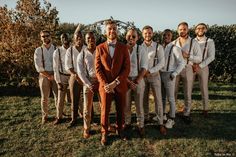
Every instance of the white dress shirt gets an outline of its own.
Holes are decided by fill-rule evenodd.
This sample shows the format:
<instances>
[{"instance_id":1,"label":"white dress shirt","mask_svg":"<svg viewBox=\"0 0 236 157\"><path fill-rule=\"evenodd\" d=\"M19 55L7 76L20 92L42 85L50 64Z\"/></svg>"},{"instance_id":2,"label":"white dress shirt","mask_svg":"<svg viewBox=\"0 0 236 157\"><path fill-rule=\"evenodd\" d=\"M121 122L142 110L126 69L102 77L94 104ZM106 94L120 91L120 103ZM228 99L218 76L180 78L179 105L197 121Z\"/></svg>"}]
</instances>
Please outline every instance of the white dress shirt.
<instances>
[{"instance_id":1,"label":"white dress shirt","mask_svg":"<svg viewBox=\"0 0 236 157\"><path fill-rule=\"evenodd\" d=\"M87 87L91 86L91 81L90 83L89 78L94 78L96 77L95 70L95 54L96 51L93 52L95 53L92 53L86 48L85 47L84 52L80 53L77 58L77 72L79 76L82 81Z\"/></svg>"},{"instance_id":2,"label":"white dress shirt","mask_svg":"<svg viewBox=\"0 0 236 157\"><path fill-rule=\"evenodd\" d=\"M55 50L53 54L53 65L54 73L54 77L57 83L61 83L60 73L67 74L69 74L65 68L65 57L67 49L65 48L63 47L65 46L60 46L62 47L57 47L59 48ZM60 56L59 54L60 51Z\"/></svg>"},{"instance_id":3,"label":"white dress shirt","mask_svg":"<svg viewBox=\"0 0 236 157\"><path fill-rule=\"evenodd\" d=\"M191 39L189 36L188 38L184 45L181 46L180 41L179 43L179 38L178 38L174 41L172 43L179 47L188 54L189 54L189 60L188 64L193 65L193 63L200 63L202 59L202 55L200 45L198 43L195 39L193 39L192 44L191 52L189 52L190 47ZM185 63L187 64L187 59L185 59Z\"/></svg>"},{"instance_id":4,"label":"white dress shirt","mask_svg":"<svg viewBox=\"0 0 236 157\"><path fill-rule=\"evenodd\" d=\"M109 53L111 57L112 58L113 58L115 49L115 47L109 46L109 43L107 43L108 45ZM117 43L115 42L117 41L110 43L115 45Z\"/></svg>"},{"instance_id":5,"label":"white dress shirt","mask_svg":"<svg viewBox=\"0 0 236 157\"><path fill-rule=\"evenodd\" d=\"M179 74L181 72L185 65L185 63L184 59L182 55L181 49L173 44L174 43L170 43L167 45L166 46L164 50L165 50L165 65L161 70L162 72L173 72L174 77L175 76ZM169 60L169 64L168 71L167 70L168 58ZM169 57L169 52L170 54L170 60ZM173 46L173 48L171 47ZM172 48L172 50L170 49ZM171 53L170 51L171 50Z\"/></svg>"},{"instance_id":6,"label":"white dress shirt","mask_svg":"<svg viewBox=\"0 0 236 157\"><path fill-rule=\"evenodd\" d=\"M164 65L165 63L164 50L163 46L159 44L158 46L157 53L157 57L155 58L156 51L156 47L157 43L153 41L152 42L150 46L147 46L144 42L142 45L145 53L148 57L148 70L151 74L154 73L158 72ZM155 59L156 60L155 63L156 63L154 67L153 64Z\"/></svg>"},{"instance_id":7,"label":"white dress shirt","mask_svg":"<svg viewBox=\"0 0 236 157\"><path fill-rule=\"evenodd\" d=\"M74 68L74 71L77 72L77 67L76 60L77 62L77 57L86 47L84 44L80 52L77 50L75 46L73 46L67 49L66 55L65 58L65 68L69 73L69 69ZM71 48L72 50L72 57L71 54ZM73 61L73 66L72 63L72 59Z\"/></svg>"},{"instance_id":8,"label":"white dress shirt","mask_svg":"<svg viewBox=\"0 0 236 157\"><path fill-rule=\"evenodd\" d=\"M208 37L207 44L205 52L205 56L204 54L202 62L198 65L202 68L203 68L210 64L215 58L215 45L213 40L209 38ZM196 38L195 38L198 42L200 46L202 54L203 56L203 53L207 37L202 38L201 40L199 40Z\"/></svg>"},{"instance_id":9,"label":"white dress shirt","mask_svg":"<svg viewBox=\"0 0 236 157\"><path fill-rule=\"evenodd\" d=\"M50 48L48 50L43 44L40 48L39 46L35 51L34 56L35 69L36 67L37 72L40 72L38 73L45 71L53 71L53 53L55 49L54 45L51 44ZM44 67L43 64L43 58L44 60ZM42 58L42 53L43 53L43 57ZM43 51L42 50L41 48L43 48Z\"/></svg>"},{"instance_id":10,"label":"white dress shirt","mask_svg":"<svg viewBox=\"0 0 236 157\"><path fill-rule=\"evenodd\" d=\"M138 64L139 66L139 70L143 69L142 68L147 70L148 66L148 57L145 53L142 46L140 45L139 44L138 51L139 62L137 64L137 44L134 45L136 46L134 46L131 54L130 55L130 70L129 77L137 77L139 72L138 71Z\"/></svg>"}]
</instances>

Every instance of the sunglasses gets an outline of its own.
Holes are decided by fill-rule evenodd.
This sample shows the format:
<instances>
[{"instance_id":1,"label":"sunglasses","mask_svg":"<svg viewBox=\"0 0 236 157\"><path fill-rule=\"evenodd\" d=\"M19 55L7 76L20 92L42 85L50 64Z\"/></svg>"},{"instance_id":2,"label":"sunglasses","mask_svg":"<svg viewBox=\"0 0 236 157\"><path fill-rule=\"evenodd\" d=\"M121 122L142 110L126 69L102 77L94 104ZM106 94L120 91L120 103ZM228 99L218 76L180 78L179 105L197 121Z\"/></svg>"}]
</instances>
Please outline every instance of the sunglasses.
<instances>
[{"instance_id":1,"label":"sunglasses","mask_svg":"<svg viewBox=\"0 0 236 157\"><path fill-rule=\"evenodd\" d=\"M134 35L130 36L128 36L128 38L132 38L135 39L137 37Z\"/></svg>"},{"instance_id":2,"label":"sunglasses","mask_svg":"<svg viewBox=\"0 0 236 157\"><path fill-rule=\"evenodd\" d=\"M51 35L43 35L45 36L40 36L43 38L49 37Z\"/></svg>"}]
</instances>

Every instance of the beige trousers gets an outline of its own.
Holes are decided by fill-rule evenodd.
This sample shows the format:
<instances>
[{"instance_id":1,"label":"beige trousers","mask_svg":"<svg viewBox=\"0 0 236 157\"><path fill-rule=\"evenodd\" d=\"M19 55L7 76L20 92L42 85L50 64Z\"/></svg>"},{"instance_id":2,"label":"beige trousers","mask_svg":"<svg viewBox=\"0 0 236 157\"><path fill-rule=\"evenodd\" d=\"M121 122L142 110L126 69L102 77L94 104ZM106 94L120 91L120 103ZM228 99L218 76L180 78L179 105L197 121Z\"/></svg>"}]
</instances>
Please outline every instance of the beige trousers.
<instances>
[{"instance_id":1,"label":"beige trousers","mask_svg":"<svg viewBox=\"0 0 236 157\"><path fill-rule=\"evenodd\" d=\"M194 73L194 81L197 74L197 76L199 81L199 85L201 93L203 106L203 110L208 110L208 103L209 99L208 90L208 83L209 73L209 69L208 66L205 67L201 69L196 73Z\"/></svg>"},{"instance_id":2,"label":"beige trousers","mask_svg":"<svg viewBox=\"0 0 236 157\"><path fill-rule=\"evenodd\" d=\"M128 90L126 94L126 104L124 112L125 118L125 124L129 125L130 123L131 125L131 108L132 100L131 98L133 94L135 103L136 108L136 112L137 122L138 127L143 128L144 126L144 113L143 104L144 88L145 84L143 78L139 83L136 89L135 90L129 89Z\"/></svg>"},{"instance_id":3,"label":"beige trousers","mask_svg":"<svg viewBox=\"0 0 236 157\"><path fill-rule=\"evenodd\" d=\"M184 100L185 107L184 108L184 114L185 116L189 116L191 111L192 95L193 79L193 73L192 66L188 64L188 66L187 64L183 70L182 70L180 74L176 76L175 93L176 101L177 99L177 95L178 93L180 80L182 80L183 84Z\"/></svg>"},{"instance_id":4,"label":"beige trousers","mask_svg":"<svg viewBox=\"0 0 236 157\"><path fill-rule=\"evenodd\" d=\"M51 90L52 90L54 97L55 103L55 107L57 107L57 98L58 94L57 87L55 80L51 81L47 78L44 76L40 74L39 75L39 85L41 96L41 104L42 118L47 118L48 116L48 108L49 98ZM53 74L53 72L48 72L51 74Z\"/></svg>"},{"instance_id":5,"label":"beige trousers","mask_svg":"<svg viewBox=\"0 0 236 157\"><path fill-rule=\"evenodd\" d=\"M98 94L98 80L96 79L91 79L91 83L95 86L94 87L93 93L88 87L84 86L83 89L83 96L84 100L83 113L84 129L88 131L89 129L90 131L91 123L91 117L93 104L93 100L94 94Z\"/></svg>"},{"instance_id":6,"label":"beige trousers","mask_svg":"<svg viewBox=\"0 0 236 157\"><path fill-rule=\"evenodd\" d=\"M175 98L175 83L176 79L175 77L172 81L170 78L170 76L171 72L161 72L162 90L162 94L163 108L163 112L166 113L166 99L168 99L170 104L170 110L169 115L171 118L175 118L176 107Z\"/></svg>"},{"instance_id":7,"label":"beige trousers","mask_svg":"<svg viewBox=\"0 0 236 157\"><path fill-rule=\"evenodd\" d=\"M78 82L74 76L72 75L71 75L69 80L69 84L71 100L71 115L72 121L76 121L76 120L78 116L78 109L81 114L83 113L83 103L80 102L81 93L83 89L83 85L78 83Z\"/></svg>"},{"instance_id":8,"label":"beige trousers","mask_svg":"<svg viewBox=\"0 0 236 157\"><path fill-rule=\"evenodd\" d=\"M153 97L154 95L155 108L155 112L157 115L159 123L159 125L163 125L163 106L162 102L161 85L161 80L160 75L159 73L155 73L157 74L147 77L144 78L145 83L144 98L143 105L144 109L144 113L145 119L149 118L149 96L150 88L152 89Z\"/></svg>"},{"instance_id":9,"label":"beige trousers","mask_svg":"<svg viewBox=\"0 0 236 157\"><path fill-rule=\"evenodd\" d=\"M58 94L57 109L57 118L60 119L62 118L63 112L64 107L65 97L67 93L67 90L69 82L69 77L71 76L60 75L62 86L63 84L63 88L61 89L59 89L59 84L58 87Z\"/></svg>"}]
</instances>

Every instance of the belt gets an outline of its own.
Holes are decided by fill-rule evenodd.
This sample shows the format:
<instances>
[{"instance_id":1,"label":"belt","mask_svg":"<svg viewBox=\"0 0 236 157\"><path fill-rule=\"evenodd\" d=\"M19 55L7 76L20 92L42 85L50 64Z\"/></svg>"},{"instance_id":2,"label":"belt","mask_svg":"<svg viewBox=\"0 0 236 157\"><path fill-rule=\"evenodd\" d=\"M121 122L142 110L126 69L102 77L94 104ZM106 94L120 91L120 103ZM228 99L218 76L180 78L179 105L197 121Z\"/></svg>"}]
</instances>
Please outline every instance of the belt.
<instances>
[{"instance_id":1,"label":"belt","mask_svg":"<svg viewBox=\"0 0 236 157\"><path fill-rule=\"evenodd\" d=\"M66 74L61 72L58 73L65 76L70 76L70 74Z\"/></svg>"}]
</instances>

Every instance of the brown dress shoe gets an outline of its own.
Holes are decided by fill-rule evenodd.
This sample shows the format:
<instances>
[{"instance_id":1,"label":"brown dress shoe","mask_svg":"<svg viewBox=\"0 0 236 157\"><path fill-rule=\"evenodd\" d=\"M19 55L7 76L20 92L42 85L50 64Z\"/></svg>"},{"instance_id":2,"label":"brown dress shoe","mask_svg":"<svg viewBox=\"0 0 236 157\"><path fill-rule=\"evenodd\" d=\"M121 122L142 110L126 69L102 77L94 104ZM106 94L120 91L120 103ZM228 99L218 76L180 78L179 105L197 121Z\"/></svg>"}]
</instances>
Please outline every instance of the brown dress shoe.
<instances>
[{"instance_id":1,"label":"brown dress shoe","mask_svg":"<svg viewBox=\"0 0 236 157\"><path fill-rule=\"evenodd\" d=\"M89 130L84 130L83 135L84 140L85 139L88 139L90 136Z\"/></svg>"},{"instance_id":2,"label":"brown dress shoe","mask_svg":"<svg viewBox=\"0 0 236 157\"><path fill-rule=\"evenodd\" d=\"M101 145L105 146L106 144L107 146L107 134L102 134L101 139Z\"/></svg>"},{"instance_id":3,"label":"brown dress shoe","mask_svg":"<svg viewBox=\"0 0 236 157\"><path fill-rule=\"evenodd\" d=\"M160 125L160 132L162 135L166 135L167 133L167 129L162 125Z\"/></svg>"},{"instance_id":4,"label":"brown dress shoe","mask_svg":"<svg viewBox=\"0 0 236 157\"><path fill-rule=\"evenodd\" d=\"M62 123L62 119L58 119L58 118L54 121L54 125L56 125Z\"/></svg>"}]
</instances>

